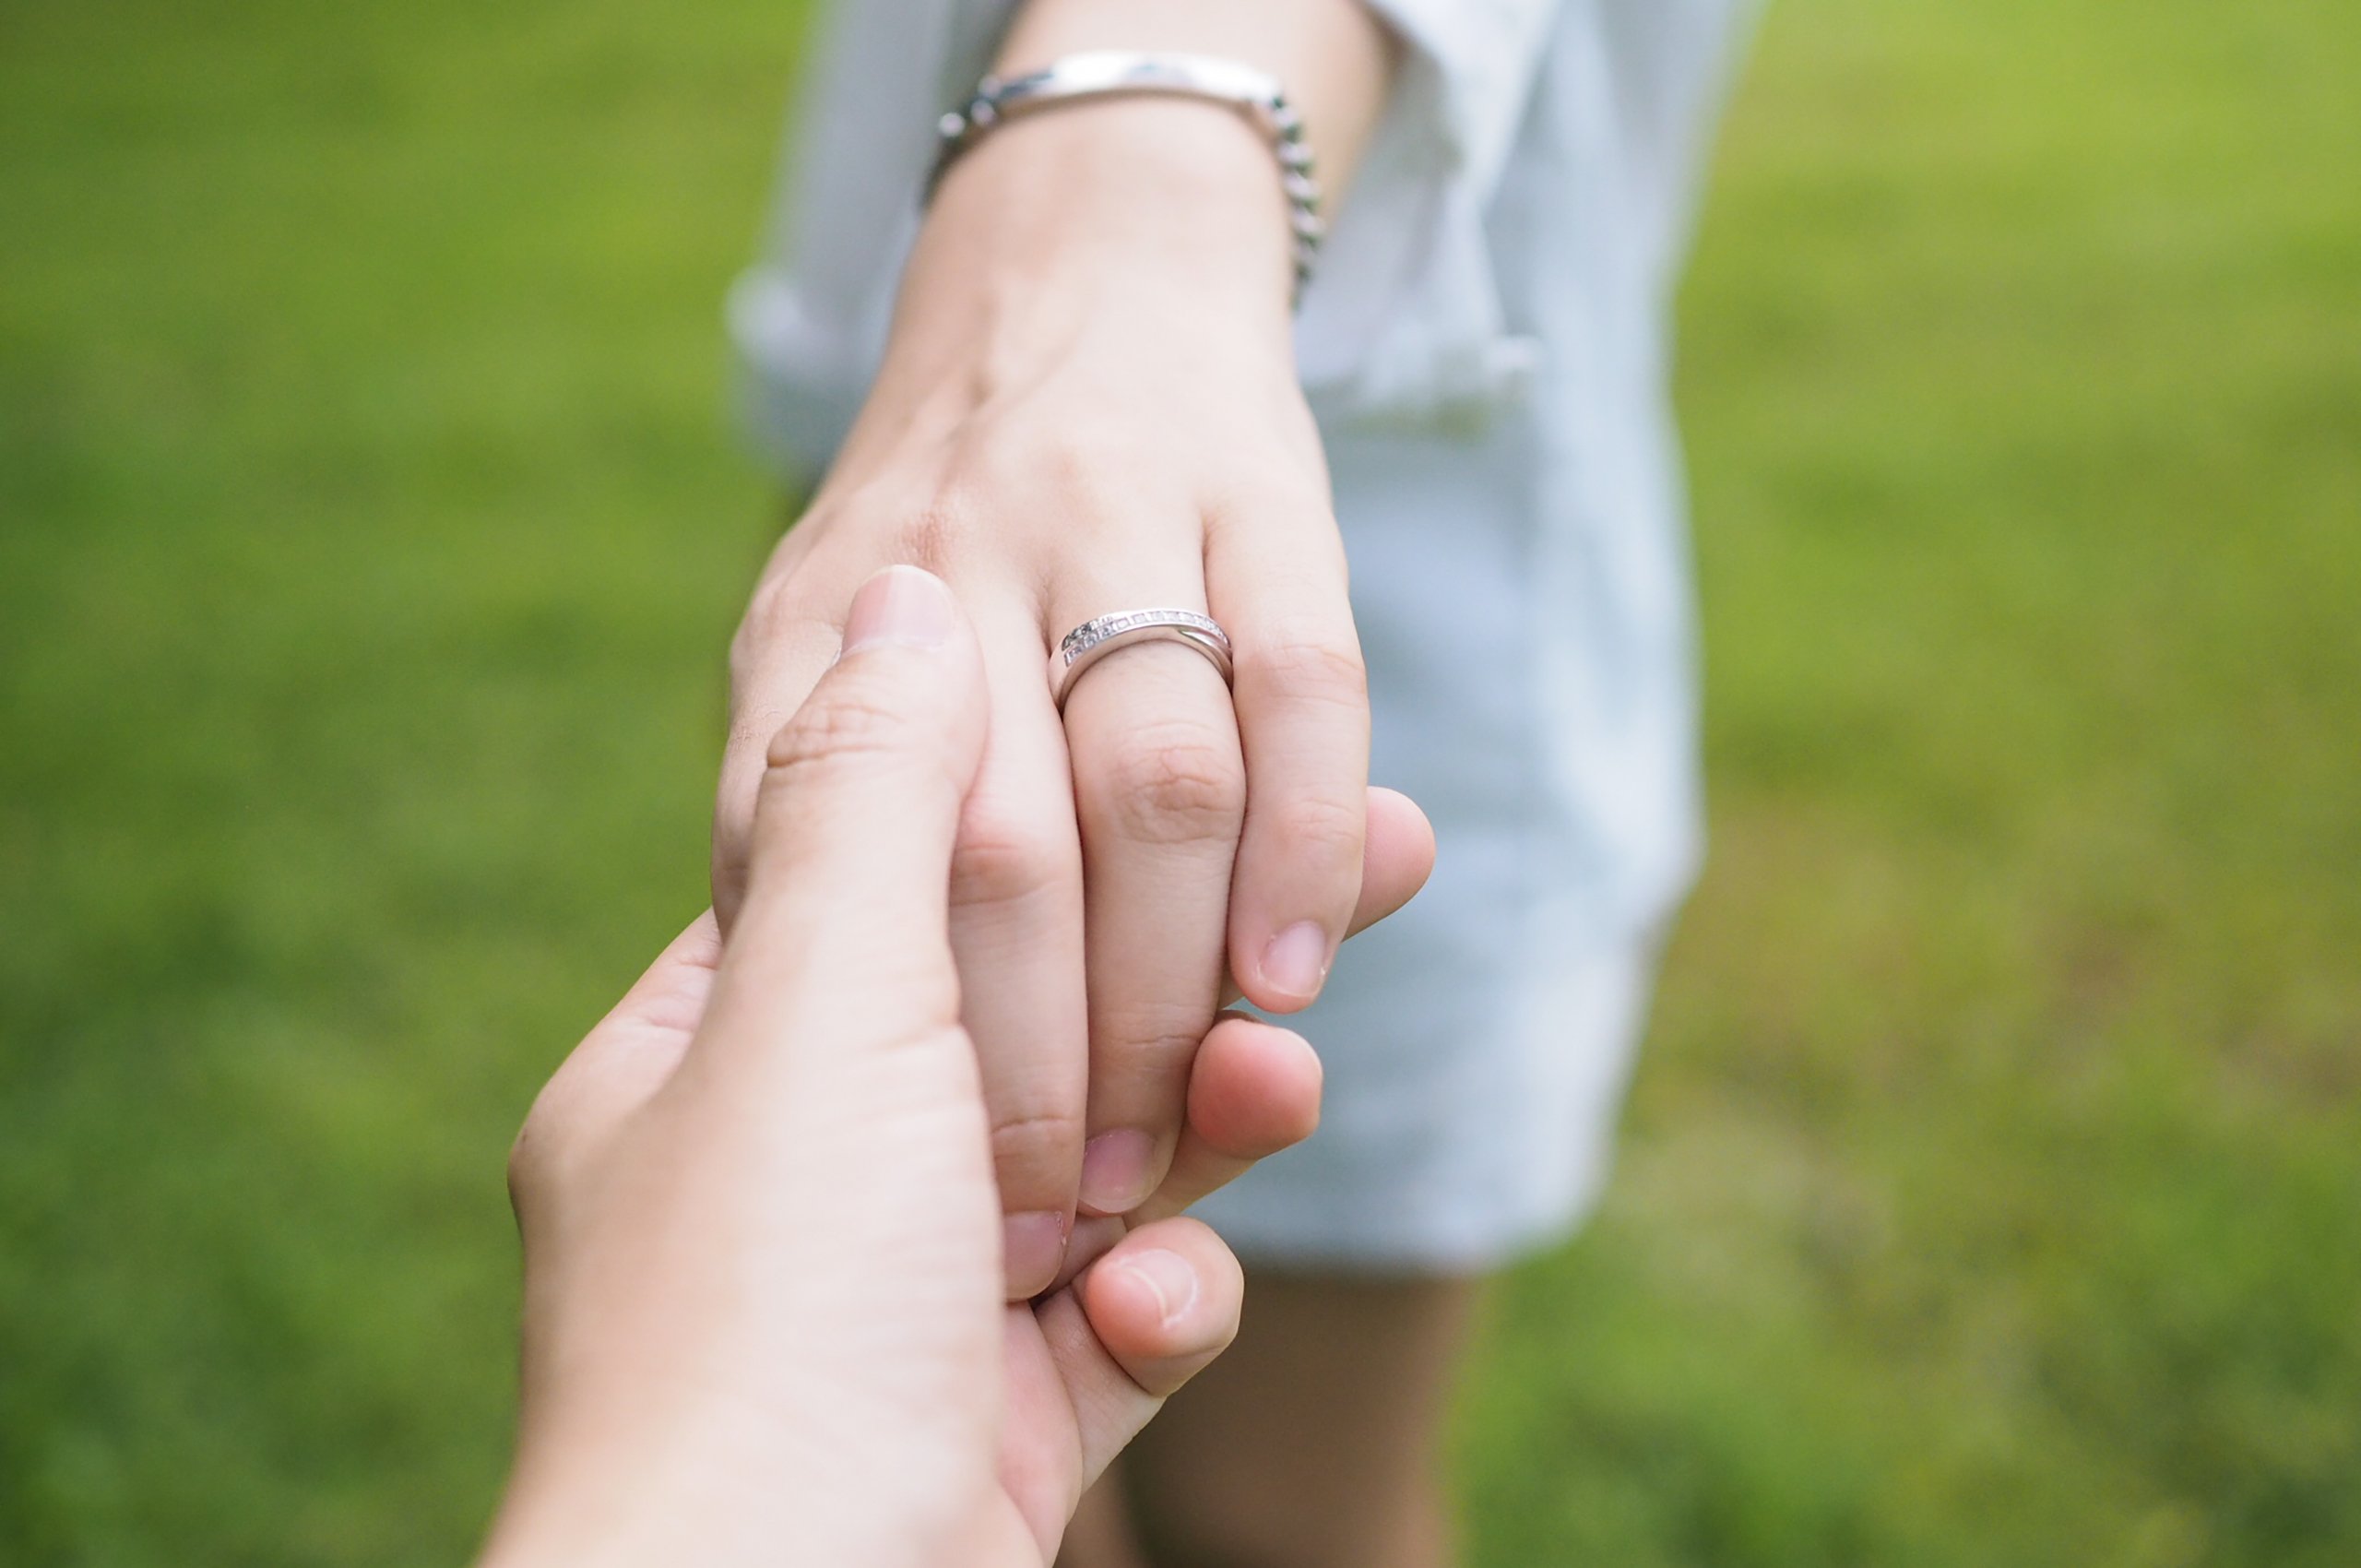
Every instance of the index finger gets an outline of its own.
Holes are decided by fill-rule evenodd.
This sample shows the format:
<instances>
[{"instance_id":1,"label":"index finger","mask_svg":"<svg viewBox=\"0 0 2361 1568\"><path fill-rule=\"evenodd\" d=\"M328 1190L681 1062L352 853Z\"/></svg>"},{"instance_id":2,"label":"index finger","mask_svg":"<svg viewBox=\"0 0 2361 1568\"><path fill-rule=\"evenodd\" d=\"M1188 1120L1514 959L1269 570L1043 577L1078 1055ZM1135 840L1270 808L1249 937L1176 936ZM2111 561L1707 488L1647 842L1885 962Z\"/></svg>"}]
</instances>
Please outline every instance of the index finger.
<instances>
[{"instance_id":1,"label":"index finger","mask_svg":"<svg viewBox=\"0 0 2361 1568\"><path fill-rule=\"evenodd\" d=\"M961 809L979 764L986 727L980 658L973 633L942 581L913 566L894 566L872 577L856 595L848 618L842 655L769 745L751 832L745 898L723 956L716 1011L762 1001L857 1014L869 1034L879 1025L955 1023L958 994L948 944L948 869Z\"/></svg>"}]
</instances>

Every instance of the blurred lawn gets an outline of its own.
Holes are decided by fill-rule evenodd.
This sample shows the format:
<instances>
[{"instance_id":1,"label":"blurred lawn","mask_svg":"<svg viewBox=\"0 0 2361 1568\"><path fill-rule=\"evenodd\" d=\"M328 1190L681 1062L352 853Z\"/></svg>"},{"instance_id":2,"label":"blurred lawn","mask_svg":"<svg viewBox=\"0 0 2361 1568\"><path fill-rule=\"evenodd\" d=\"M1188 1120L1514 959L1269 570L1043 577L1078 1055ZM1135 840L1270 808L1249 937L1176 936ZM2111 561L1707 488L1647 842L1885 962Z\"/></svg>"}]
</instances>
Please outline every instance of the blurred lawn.
<instances>
[{"instance_id":1,"label":"blurred lawn","mask_svg":"<svg viewBox=\"0 0 2361 1568\"><path fill-rule=\"evenodd\" d=\"M1503 1289L1461 1444L1478 1564L2349 1564L2361 1561L2361 14L2343 0L1781 0L1736 114L1686 311L1686 368L1709 637L1715 859L1677 944L1615 1192L1589 1238ZM723 641L772 523L722 419L718 296L757 227L798 6L767 2L104 4L0 9L0 1559L13 1565L449 1562L483 1518L505 1448L514 1269L499 1158L536 1083L607 999L698 905Z\"/></svg>"}]
</instances>

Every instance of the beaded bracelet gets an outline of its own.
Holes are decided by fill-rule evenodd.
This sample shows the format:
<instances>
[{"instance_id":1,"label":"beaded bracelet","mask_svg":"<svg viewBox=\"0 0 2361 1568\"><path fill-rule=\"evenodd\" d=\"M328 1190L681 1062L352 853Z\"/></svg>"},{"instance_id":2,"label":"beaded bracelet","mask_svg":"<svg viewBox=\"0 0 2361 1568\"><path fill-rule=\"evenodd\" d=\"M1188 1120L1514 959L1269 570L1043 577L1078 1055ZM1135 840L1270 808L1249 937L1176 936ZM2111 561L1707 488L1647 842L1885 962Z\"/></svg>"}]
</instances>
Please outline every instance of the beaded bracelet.
<instances>
[{"instance_id":1,"label":"beaded bracelet","mask_svg":"<svg viewBox=\"0 0 2361 1568\"><path fill-rule=\"evenodd\" d=\"M1280 169L1281 187L1289 204L1296 300L1311 278L1325 230L1320 214L1321 194L1302 120L1274 78L1238 63L1214 57L1109 51L1077 53L1061 57L1043 69L1006 80L985 77L966 106L947 113L938 122L939 151L926 184L930 195L950 165L1000 124L1043 108L1115 96L1164 95L1208 101L1241 112L1270 137Z\"/></svg>"}]
</instances>

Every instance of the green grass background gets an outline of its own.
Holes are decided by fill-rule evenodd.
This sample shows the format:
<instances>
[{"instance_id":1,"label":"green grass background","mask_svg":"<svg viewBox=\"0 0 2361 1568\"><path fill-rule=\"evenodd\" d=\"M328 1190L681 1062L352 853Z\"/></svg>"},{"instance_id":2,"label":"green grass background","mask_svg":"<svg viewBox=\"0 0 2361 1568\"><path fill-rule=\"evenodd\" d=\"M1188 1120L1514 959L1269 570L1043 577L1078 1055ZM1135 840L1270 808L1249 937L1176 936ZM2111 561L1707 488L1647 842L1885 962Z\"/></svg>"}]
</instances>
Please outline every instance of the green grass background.
<instances>
[{"instance_id":1,"label":"green grass background","mask_svg":"<svg viewBox=\"0 0 2361 1568\"><path fill-rule=\"evenodd\" d=\"M1587 1238L1501 1290L1461 1431L1465 1510L1477 1564L2341 1564L2361 1552L2361 14L2345 0L1781 0L1736 108L1683 315L1707 635L1714 858L1673 951L1613 1194ZM424 1564L465 1553L505 1456L515 1281L500 1156L540 1075L699 900L722 646L773 519L724 420L718 296L756 230L800 7L772 0L89 4L0 7L0 1561L29 1564Z\"/></svg>"}]
</instances>

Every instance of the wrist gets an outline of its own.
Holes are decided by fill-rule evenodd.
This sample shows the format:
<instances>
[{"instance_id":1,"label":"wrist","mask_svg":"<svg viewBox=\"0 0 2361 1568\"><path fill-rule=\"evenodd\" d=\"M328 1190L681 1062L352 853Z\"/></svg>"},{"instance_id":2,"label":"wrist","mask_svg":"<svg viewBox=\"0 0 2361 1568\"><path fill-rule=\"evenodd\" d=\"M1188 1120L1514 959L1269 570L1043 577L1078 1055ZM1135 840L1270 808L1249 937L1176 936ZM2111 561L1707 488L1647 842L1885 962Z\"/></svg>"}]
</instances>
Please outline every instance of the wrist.
<instances>
[{"instance_id":1,"label":"wrist","mask_svg":"<svg viewBox=\"0 0 2361 1568\"><path fill-rule=\"evenodd\" d=\"M822 493L856 487L919 455L953 450L962 429L986 421L1003 447L1020 428L1056 428L1062 438L1136 416L1167 421L1175 429L1230 423L1242 410L1265 409L1257 428L1302 432L1316 454L1295 372L1292 327L1293 258L1289 208L1268 138L1242 114L1205 101L1141 97L1068 105L1003 124L954 163L942 179L903 278L884 360ZM1021 403L1029 411L1013 425L1003 417Z\"/></svg>"},{"instance_id":2,"label":"wrist","mask_svg":"<svg viewBox=\"0 0 2361 1568\"><path fill-rule=\"evenodd\" d=\"M1286 349L1291 338L1292 229L1276 160L1264 133L1241 113L1204 101L1143 97L1070 104L1004 123L955 161L937 188L906 279L896 336L938 317L1013 319L1024 330L1088 319L1096 330L1134 325L1146 311Z\"/></svg>"}]
</instances>

